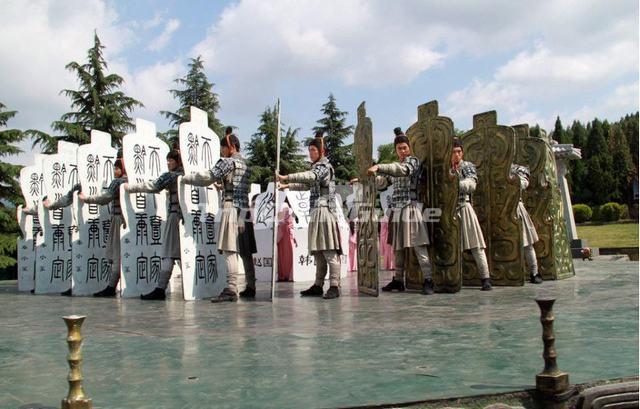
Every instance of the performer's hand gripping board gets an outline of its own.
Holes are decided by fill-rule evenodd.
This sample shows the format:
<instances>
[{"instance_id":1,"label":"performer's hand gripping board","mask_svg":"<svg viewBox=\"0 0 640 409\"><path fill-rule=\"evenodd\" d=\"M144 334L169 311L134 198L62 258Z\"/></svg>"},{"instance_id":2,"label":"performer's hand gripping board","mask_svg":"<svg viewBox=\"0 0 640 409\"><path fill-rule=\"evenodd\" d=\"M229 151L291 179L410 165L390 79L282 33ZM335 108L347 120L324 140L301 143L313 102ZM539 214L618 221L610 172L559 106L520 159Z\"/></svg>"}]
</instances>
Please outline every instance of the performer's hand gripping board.
<instances>
[{"instance_id":1,"label":"performer's hand gripping board","mask_svg":"<svg viewBox=\"0 0 640 409\"><path fill-rule=\"evenodd\" d=\"M189 300L210 298L220 293L226 284L226 273L223 261L217 250L218 224L214 218L218 210L219 197L217 189L212 185L205 187L199 187L179 182L178 187L180 205L183 221L180 225L181 263L184 300ZM210 170L220 158L219 137L208 126L207 113L195 107L191 107L191 121L179 125L180 148L185 175L193 172Z\"/></svg>"},{"instance_id":2,"label":"performer's hand gripping board","mask_svg":"<svg viewBox=\"0 0 640 409\"><path fill-rule=\"evenodd\" d=\"M41 234L41 227L37 214L33 215L27 214L23 212L24 207L20 205L17 209L17 218L22 234L17 240L18 278L18 287L19 291L30 291L35 289L35 262L37 254L36 241L37 236ZM43 195L44 183L42 169L42 155L38 154L35 157L35 164L21 169L19 179L22 192L27 207L31 209L38 209L39 203Z\"/></svg>"},{"instance_id":3,"label":"performer's hand gripping board","mask_svg":"<svg viewBox=\"0 0 640 409\"><path fill-rule=\"evenodd\" d=\"M111 266L111 262L107 256L108 238L111 220L112 205L106 206L95 204L85 204L78 200L76 192L73 202L74 213L78 227L77 232L73 237L72 251L73 255L73 295L89 295L102 290L109 284L110 276L119 272L118 266ZM79 146L77 152L78 176L82 187L81 191L88 196L94 196L100 193L104 187L108 187L114 177L114 164L117 158L117 150L111 146L111 134L95 130L91 130L91 143Z\"/></svg>"},{"instance_id":4,"label":"performer's hand gripping board","mask_svg":"<svg viewBox=\"0 0 640 409\"><path fill-rule=\"evenodd\" d=\"M127 193L121 184L120 189L121 208L126 225L121 232L121 285L123 297L135 297L149 292L155 288L158 280L161 266L161 234L166 225L167 207L167 199L165 191L157 194L145 193ZM123 137L123 157L129 182L144 182L154 180L167 171L166 155L169 151L167 144L156 137L155 123L136 118L136 131Z\"/></svg>"},{"instance_id":5,"label":"performer's hand gripping board","mask_svg":"<svg viewBox=\"0 0 640 409\"><path fill-rule=\"evenodd\" d=\"M54 210L46 209L41 201L38 206L38 214L42 229L42 235L37 237L36 242L37 247L35 293L57 293L70 289L72 282L72 256L71 239L74 231L77 227L73 219L71 206ZM78 181L78 175L76 163L76 157L78 145L61 141L58 145L58 153L50 155L42 155L42 165L44 188L47 197L55 200L66 194Z\"/></svg>"}]
</instances>

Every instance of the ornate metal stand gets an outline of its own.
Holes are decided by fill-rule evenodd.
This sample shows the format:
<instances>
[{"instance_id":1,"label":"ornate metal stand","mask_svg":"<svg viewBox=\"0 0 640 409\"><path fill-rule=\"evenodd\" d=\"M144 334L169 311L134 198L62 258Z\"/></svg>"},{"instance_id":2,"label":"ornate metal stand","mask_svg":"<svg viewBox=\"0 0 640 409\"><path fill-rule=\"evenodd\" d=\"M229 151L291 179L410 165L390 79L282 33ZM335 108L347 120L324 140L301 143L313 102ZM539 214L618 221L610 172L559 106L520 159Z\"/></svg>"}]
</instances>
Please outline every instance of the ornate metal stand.
<instances>
[{"instance_id":1,"label":"ornate metal stand","mask_svg":"<svg viewBox=\"0 0 640 409\"><path fill-rule=\"evenodd\" d=\"M557 356L555 345L555 336L553 328L554 317L553 310L554 298L539 298L535 300L541 311L541 321L543 329L542 337L544 345L543 357L545 362L544 370L536 376L536 388L541 395L543 407L556 409L565 408L565 401L572 394L566 394L569 390L569 374L559 371L556 360Z\"/></svg>"},{"instance_id":2,"label":"ornate metal stand","mask_svg":"<svg viewBox=\"0 0 640 409\"><path fill-rule=\"evenodd\" d=\"M82 340L81 327L86 316L74 316L63 317L68 329L67 341L69 350L68 360L70 371L68 376L69 390L67 397L62 400L62 409L92 409L92 400L87 398L82 387L82 382L83 378L81 368L82 357L81 348Z\"/></svg>"}]
</instances>

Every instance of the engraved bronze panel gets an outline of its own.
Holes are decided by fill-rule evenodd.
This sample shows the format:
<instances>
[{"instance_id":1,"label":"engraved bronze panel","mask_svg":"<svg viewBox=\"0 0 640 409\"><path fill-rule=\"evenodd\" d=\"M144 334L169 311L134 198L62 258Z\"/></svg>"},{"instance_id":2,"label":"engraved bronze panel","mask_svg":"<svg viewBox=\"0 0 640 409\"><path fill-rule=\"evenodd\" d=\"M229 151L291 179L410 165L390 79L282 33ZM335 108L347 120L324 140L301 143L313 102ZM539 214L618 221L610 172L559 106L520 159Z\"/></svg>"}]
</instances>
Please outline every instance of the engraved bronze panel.
<instances>
[{"instance_id":1,"label":"engraved bronze panel","mask_svg":"<svg viewBox=\"0 0 640 409\"><path fill-rule=\"evenodd\" d=\"M373 165L372 121L366 114L365 104L363 101L357 109L357 124L354 136L354 151L359 180L362 185L362 197L357 199L358 229L357 233L358 253L358 287L360 292L377 297L379 293L378 278L378 222L375 210L375 205L377 194L374 177L367 175L367 169Z\"/></svg>"},{"instance_id":2,"label":"engraved bronze panel","mask_svg":"<svg viewBox=\"0 0 640 409\"><path fill-rule=\"evenodd\" d=\"M418 106L418 121L408 129L406 134L410 140L413 154L421 160L422 172L419 188L419 197L425 209L430 209L422 214L437 218L437 210L441 211L438 222L428 223L430 240L429 252L433 268L432 273L436 292L454 293L460 290L462 285L459 222L456 216L456 208L458 193L458 177L450 173L450 163L454 132L452 119L438 115L438 105L437 100ZM413 250L409 248L406 271L406 286L412 289L422 289L423 277Z\"/></svg>"},{"instance_id":3,"label":"engraved bronze panel","mask_svg":"<svg viewBox=\"0 0 640 409\"><path fill-rule=\"evenodd\" d=\"M514 129L508 126L497 125L497 116L495 110L473 116L473 129L464 134L461 138L464 145L464 159L475 164L478 172L478 183L473 198L473 206L480 222L487 247L486 254L493 284L507 286L524 285L524 263L522 245L522 228L517 215L517 205L519 198L519 179L510 174L511 165L516 157L516 138ZM468 285L480 285L479 275L473 258L469 251L463 254L463 284Z\"/></svg>"},{"instance_id":4,"label":"engraved bronze panel","mask_svg":"<svg viewBox=\"0 0 640 409\"><path fill-rule=\"evenodd\" d=\"M540 239L534 246L538 261L538 269L544 279L562 279L575 275L568 236L564 221L561 195L557 181L557 172L554 155L546 138L540 137L530 137L528 125L515 125L518 138L518 162L530 167L530 187L525 192L523 196L524 203L534 223Z\"/></svg>"}]
</instances>

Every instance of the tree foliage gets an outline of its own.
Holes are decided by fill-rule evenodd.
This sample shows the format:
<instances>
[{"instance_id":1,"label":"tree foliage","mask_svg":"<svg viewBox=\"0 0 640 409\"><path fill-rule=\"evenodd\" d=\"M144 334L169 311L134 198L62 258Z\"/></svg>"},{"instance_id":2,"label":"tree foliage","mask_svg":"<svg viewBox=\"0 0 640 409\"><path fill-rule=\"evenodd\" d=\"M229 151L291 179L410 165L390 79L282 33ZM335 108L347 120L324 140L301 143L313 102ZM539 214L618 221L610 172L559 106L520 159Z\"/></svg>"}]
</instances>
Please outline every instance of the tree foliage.
<instances>
[{"instance_id":1,"label":"tree foliage","mask_svg":"<svg viewBox=\"0 0 640 409\"><path fill-rule=\"evenodd\" d=\"M208 120L208 125L219 137L223 136L224 127L220 120L216 116L220 106L217 94L212 89L215 84L210 83L204 71L204 62L200 56L191 59L188 65L189 70L185 76L173 81L184 88L168 90L178 102L180 106L176 112L164 111L159 111L169 122L171 129L164 133L165 138L172 141L178 137L178 127L181 123L190 121L190 107L193 106L207 112Z\"/></svg>"},{"instance_id":2,"label":"tree foliage","mask_svg":"<svg viewBox=\"0 0 640 409\"><path fill-rule=\"evenodd\" d=\"M272 107L267 107L260 117L260 124L256 133L254 133L247 147L247 156L249 164L252 168L252 183L260 183L262 190L266 189L268 183L274 180L274 175L276 155L277 106ZM301 145L298 139L299 128L293 129L290 127L281 126L280 135L281 139L280 156L280 174L288 174L301 171L305 169L304 157L300 152Z\"/></svg>"},{"instance_id":3,"label":"tree foliage","mask_svg":"<svg viewBox=\"0 0 640 409\"><path fill-rule=\"evenodd\" d=\"M114 146L120 147L122 138L126 132L134 128L134 123L130 115L131 111L144 105L135 99L126 95L121 89L125 79L116 74L106 74L107 64L103 54L104 47L96 33L94 37L94 45L87 51L87 61L83 64L73 61L66 65L66 69L76 74L79 82L78 90L65 89L60 92L70 98L72 111L63 114L59 120L53 122L51 127L58 134L54 136L42 131L30 130L25 132L34 139L33 146L40 145L44 153L54 153L57 148L57 142L61 140L81 144L90 142L90 131L94 129L110 133Z\"/></svg>"},{"instance_id":4,"label":"tree foliage","mask_svg":"<svg viewBox=\"0 0 640 409\"><path fill-rule=\"evenodd\" d=\"M348 112L340 110L337 106L335 97L331 93L327 101L322 107L321 111L324 116L316 122L318 125L313 128L313 132L323 132L327 158L333 167L337 181L342 182L346 182L355 176L355 159L352 150L353 144L345 144L345 142L351 138L354 129L353 125L346 126L346 119Z\"/></svg>"},{"instance_id":5,"label":"tree foliage","mask_svg":"<svg viewBox=\"0 0 640 409\"><path fill-rule=\"evenodd\" d=\"M19 227L16 218L16 211L15 206L19 204L23 204L23 200L18 180L19 174L22 166L11 164L5 161L7 157L18 154L22 152L15 144L19 142L24 138L24 134L20 130L14 129L7 129L8 121L16 115L17 111L7 111L5 105L0 102L0 198L3 198L0 202L0 269L10 267L16 264L16 239L19 231Z\"/></svg>"}]
</instances>

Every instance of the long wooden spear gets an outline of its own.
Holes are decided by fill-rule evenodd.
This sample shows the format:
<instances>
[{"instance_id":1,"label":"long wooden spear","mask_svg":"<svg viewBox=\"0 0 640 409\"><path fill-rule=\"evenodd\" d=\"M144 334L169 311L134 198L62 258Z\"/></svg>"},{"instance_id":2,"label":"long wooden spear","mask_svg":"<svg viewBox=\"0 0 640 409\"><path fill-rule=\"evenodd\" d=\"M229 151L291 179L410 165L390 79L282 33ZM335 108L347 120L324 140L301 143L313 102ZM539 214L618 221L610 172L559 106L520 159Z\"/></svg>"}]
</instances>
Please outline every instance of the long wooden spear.
<instances>
[{"instance_id":1,"label":"long wooden spear","mask_svg":"<svg viewBox=\"0 0 640 409\"><path fill-rule=\"evenodd\" d=\"M275 294L275 284L277 271L278 261L277 235L278 231L278 215L279 207L278 198L279 194L278 187L278 176L280 172L280 149L281 143L280 126L281 110L280 105L280 100L278 97L277 104L277 114L276 137L276 156L274 180L274 205L273 209L274 213L273 222L273 241L271 287L271 300L273 301Z\"/></svg>"}]
</instances>

